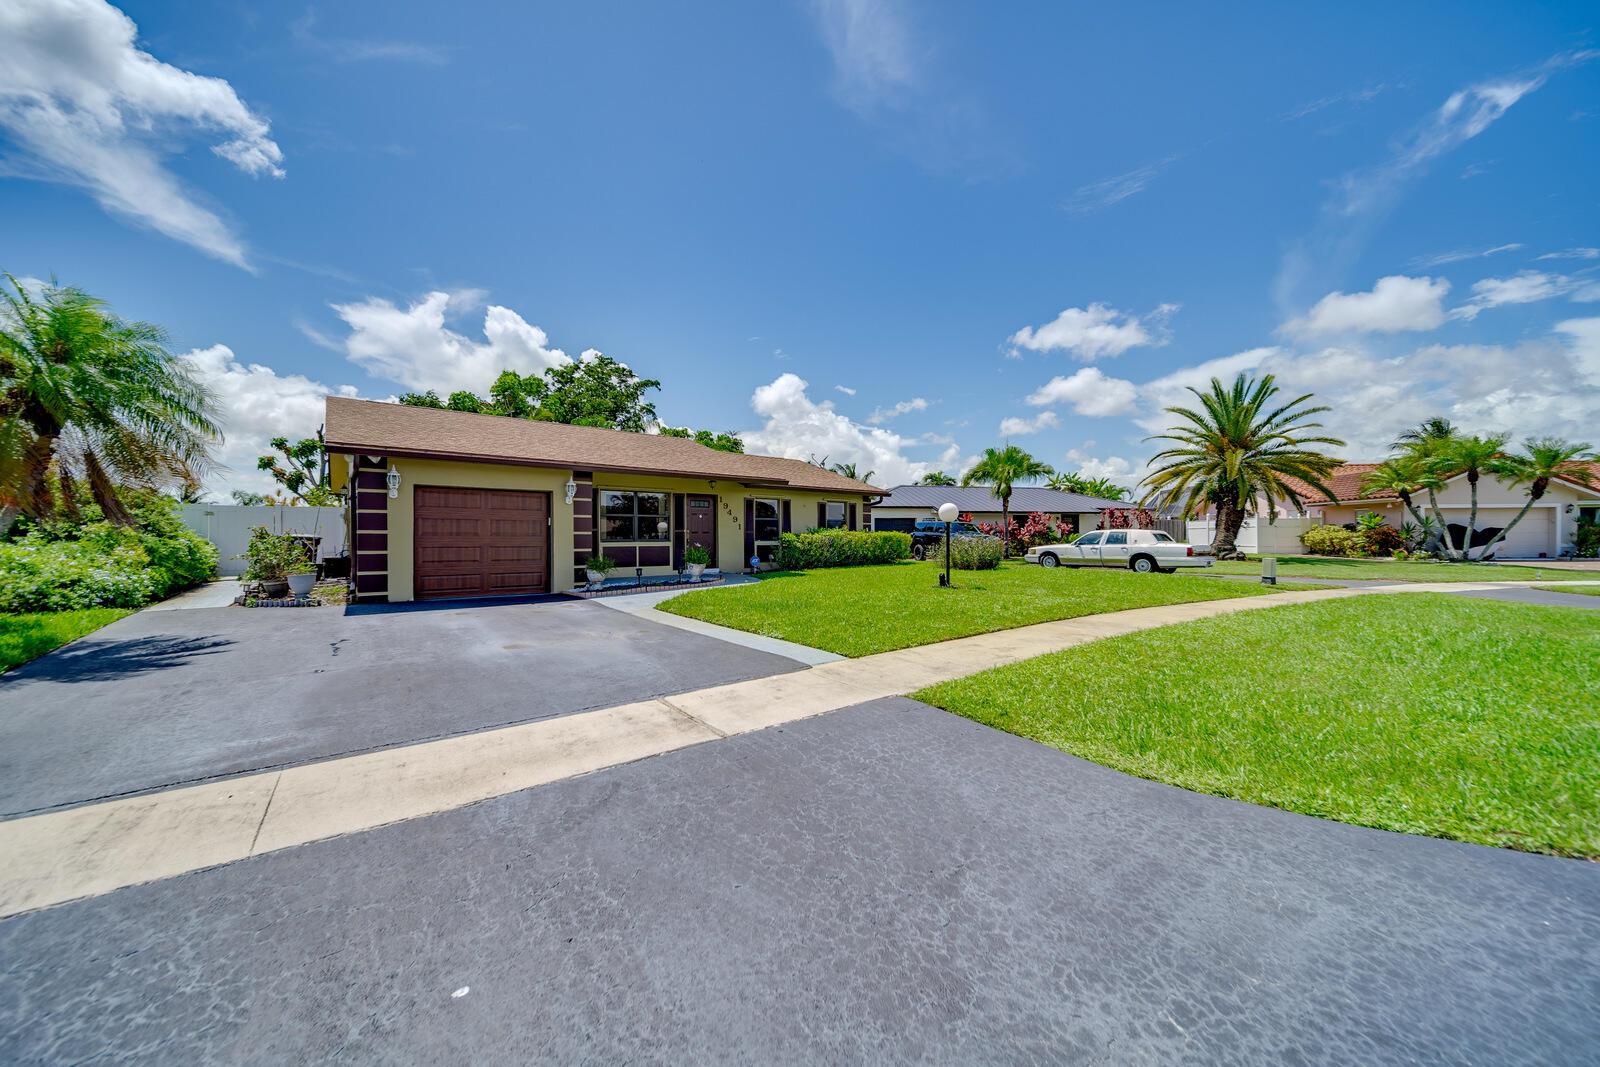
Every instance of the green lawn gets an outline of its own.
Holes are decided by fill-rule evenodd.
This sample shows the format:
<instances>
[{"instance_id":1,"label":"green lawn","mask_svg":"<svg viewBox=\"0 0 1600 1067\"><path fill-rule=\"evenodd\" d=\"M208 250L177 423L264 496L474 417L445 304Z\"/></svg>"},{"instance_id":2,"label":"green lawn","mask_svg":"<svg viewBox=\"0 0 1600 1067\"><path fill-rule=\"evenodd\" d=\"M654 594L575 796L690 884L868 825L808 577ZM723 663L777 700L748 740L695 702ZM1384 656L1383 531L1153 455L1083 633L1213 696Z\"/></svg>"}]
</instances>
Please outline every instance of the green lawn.
<instances>
[{"instance_id":1,"label":"green lawn","mask_svg":"<svg viewBox=\"0 0 1600 1067\"><path fill-rule=\"evenodd\" d=\"M1333 601L1224 616L1105 640L928 688L916 698L1131 774L1196 790L1357 824L1540 852L1600 859L1600 612L1409 593Z\"/></svg>"},{"instance_id":2,"label":"green lawn","mask_svg":"<svg viewBox=\"0 0 1600 1067\"><path fill-rule=\"evenodd\" d=\"M1419 582L1540 581L1569 581L1595 577L1594 573L1491 564L1397 561L1390 559L1358 559L1304 556L1279 556L1278 571L1280 578L1325 578ZM1252 555L1247 562L1217 561L1209 573L1260 575L1260 558Z\"/></svg>"},{"instance_id":3,"label":"green lawn","mask_svg":"<svg viewBox=\"0 0 1600 1067\"><path fill-rule=\"evenodd\" d=\"M992 571L954 571L952 589L937 588L940 567L934 563L906 563L769 574L755 587L715 589L690 593L662 602L660 610L854 657L1036 623L1133 608L1271 594L1273 590L1249 583L1208 581L1182 575L1140 575L1124 570L1047 569L1014 561Z\"/></svg>"},{"instance_id":4,"label":"green lawn","mask_svg":"<svg viewBox=\"0 0 1600 1067\"><path fill-rule=\"evenodd\" d=\"M55 613L0 615L0 673L30 661L66 643L83 636L131 613L126 609L99 608Z\"/></svg>"},{"instance_id":5,"label":"green lawn","mask_svg":"<svg viewBox=\"0 0 1600 1067\"><path fill-rule=\"evenodd\" d=\"M1594 596L1600 596L1600 586L1549 586L1542 585L1533 587L1545 591ZM1600 579L1600 574L1595 576Z\"/></svg>"}]
</instances>

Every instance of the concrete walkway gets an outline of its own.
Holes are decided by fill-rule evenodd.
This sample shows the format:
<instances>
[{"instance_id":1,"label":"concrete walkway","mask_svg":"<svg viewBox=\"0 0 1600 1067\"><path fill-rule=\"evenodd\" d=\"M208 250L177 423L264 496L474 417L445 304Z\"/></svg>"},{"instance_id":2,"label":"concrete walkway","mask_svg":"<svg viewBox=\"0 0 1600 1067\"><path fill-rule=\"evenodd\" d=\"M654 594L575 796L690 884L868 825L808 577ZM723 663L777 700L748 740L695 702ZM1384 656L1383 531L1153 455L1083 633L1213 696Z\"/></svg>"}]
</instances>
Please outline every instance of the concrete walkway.
<instances>
[{"instance_id":1,"label":"concrete walkway","mask_svg":"<svg viewBox=\"0 0 1600 1067\"><path fill-rule=\"evenodd\" d=\"M217 608L230 606L242 589L238 578L222 578L196 587L162 601L150 605L142 610L148 611Z\"/></svg>"},{"instance_id":2,"label":"concrete walkway","mask_svg":"<svg viewBox=\"0 0 1600 1067\"><path fill-rule=\"evenodd\" d=\"M797 671L537 722L82 807L0 823L0 916L15 914L269 852L455 808L599 769L856 705L1108 637L1238 612L1381 593L1467 592L1505 583L1451 583L1290 592L1270 596L1145 608L1033 625L850 660L833 661Z\"/></svg>"}]
</instances>

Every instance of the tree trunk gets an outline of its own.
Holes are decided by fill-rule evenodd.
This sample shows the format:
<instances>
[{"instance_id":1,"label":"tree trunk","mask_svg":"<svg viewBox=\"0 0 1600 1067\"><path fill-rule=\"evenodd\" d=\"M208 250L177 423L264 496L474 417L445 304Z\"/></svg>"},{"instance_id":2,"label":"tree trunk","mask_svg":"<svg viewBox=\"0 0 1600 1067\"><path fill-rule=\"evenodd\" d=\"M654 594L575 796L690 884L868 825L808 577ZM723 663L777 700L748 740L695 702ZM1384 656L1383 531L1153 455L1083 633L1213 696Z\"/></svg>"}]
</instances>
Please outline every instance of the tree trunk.
<instances>
[{"instance_id":1,"label":"tree trunk","mask_svg":"<svg viewBox=\"0 0 1600 1067\"><path fill-rule=\"evenodd\" d=\"M1424 518L1420 511L1416 507L1413 499L1409 493L1402 493L1401 498L1402 502L1407 512L1420 529L1424 525Z\"/></svg>"},{"instance_id":2,"label":"tree trunk","mask_svg":"<svg viewBox=\"0 0 1600 1067\"><path fill-rule=\"evenodd\" d=\"M1462 548L1463 559L1470 560L1471 556L1471 543L1475 536L1476 530L1476 523L1479 507L1478 484L1480 475L1477 470L1469 470L1468 477L1470 488L1470 508L1466 534Z\"/></svg>"},{"instance_id":3,"label":"tree trunk","mask_svg":"<svg viewBox=\"0 0 1600 1067\"><path fill-rule=\"evenodd\" d=\"M1537 488L1530 492L1528 500L1508 524L1484 546L1479 556L1480 561L1487 560L1494 549L1524 517L1543 494L1543 488Z\"/></svg>"},{"instance_id":4,"label":"tree trunk","mask_svg":"<svg viewBox=\"0 0 1600 1067\"><path fill-rule=\"evenodd\" d=\"M1003 558L1009 559L1009 493L1002 497L1002 524Z\"/></svg>"},{"instance_id":5,"label":"tree trunk","mask_svg":"<svg viewBox=\"0 0 1600 1067\"><path fill-rule=\"evenodd\" d=\"M1435 491L1431 487L1428 491L1429 504L1439 528L1439 536L1443 541L1446 559L1456 560L1460 558L1457 553L1452 536L1437 500Z\"/></svg>"},{"instance_id":6,"label":"tree trunk","mask_svg":"<svg viewBox=\"0 0 1600 1067\"><path fill-rule=\"evenodd\" d=\"M1217 559L1244 559L1243 554L1236 549L1236 540L1244 518L1244 511L1233 500L1222 500L1217 503L1217 525L1213 543L1211 547L1212 553Z\"/></svg>"},{"instance_id":7,"label":"tree trunk","mask_svg":"<svg viewBox=\"0 0 1600 1067\"><path fill-rule=\"evenodd\" d=\"M4 538L9 532L16 519L20 513L20 509L12 505L0 506L0 539Z\"/></svg>"}]
</instances>

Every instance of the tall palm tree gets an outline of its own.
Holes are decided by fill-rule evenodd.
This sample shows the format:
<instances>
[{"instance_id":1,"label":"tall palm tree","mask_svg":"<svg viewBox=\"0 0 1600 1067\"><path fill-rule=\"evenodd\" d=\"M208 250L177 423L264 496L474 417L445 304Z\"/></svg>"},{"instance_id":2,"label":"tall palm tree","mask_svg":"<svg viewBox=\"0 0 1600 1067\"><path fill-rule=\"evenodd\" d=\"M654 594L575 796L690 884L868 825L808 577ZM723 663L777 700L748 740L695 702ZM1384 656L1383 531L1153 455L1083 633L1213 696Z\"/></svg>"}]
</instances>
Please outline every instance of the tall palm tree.
<instances>
[{"instance_id":1,"label":"tall palm tree","mask_svg":"<svg viewBox=\"0 0 1600 1067\"><path fill-rule=\"evenodd\" d=\"M831 468L834 472L851 479L868 483L875 473L872 469L862 474L857 473L857 464L852 462L833 463Z\"/></svg>"},{"instance_id":2,"label":"tall palm tree","mask_svg":"<svg viewBox=\"0 0 1600 1067\"><path fill-rule=\"evenodd\" d=\"M1416 426L1397 435L1392 447L1406 451L1410 446L1451 440L1460 433L1449 419L1441 416L1433 416L1425 419Z\"/></svg>"},{"instance_id":3,"label":"tall palm tree","mask_svg":"<svg viewBox=\"0 0 1600 1067\"><path fill-rule=\"evenodd\" d=\"M926 472L915 484L927 486L954 486L958 483L955 478L941 470Z\"/></svg>"},{"instance_id":4,"label":"tall palm tree","mask_svg":"<svg viewBox=\"0 0 1600 1067\"><path fill-rule=\"evenodd\" d=\"M1495 468L1504 457L1504 448L1509 438L1508 434L1482 436L1457 436L1441 455L1441 466L1447 466L1455 473L1465 472L1470 488L1470 505L1469 518L1459 558L1470 559L1473 538L1476 534L1476 524L1479 508L1479 482L1484 471Z\"/></svg>"},{"instance_id":5,"label":"tall palm tree","mask_svg":"<svg viewBox=\"0 0 1600 1067\"><path fill-rule=\"evenodd\" d=\"M1552 437L1527 440L1523 454L1502 455L1495 462L1491 471L1511 485L1528 484L1528 500L1507 525L1485 545L1479 556L1480 560L1489 559L1496 547L1523 518L1535 503L1545 495L1551 480L1560 475L1574 473L1576 461L1597 458L1588 443L1574 443Z\"/></svg>"},{"instance_id":6,"label":"tall palm tree","mask_svg":"<svg viewBox=\"0 0 1600 1067\"><path fill-rule=\"evenodd\" d=\"M1442 489L1448 476L1453 473L1448 453L1460 435L1458 430L1446 417L1434 416L1424 420L1415 427L1399 434L1392 445L1402 454L1415 458L1420 464L1419 486L1426 491L1430 511L1433 517L1438 538L1442 541L1446 558L1453 559L1463 558L1457 551L1454 540L1437 499L1437 492Z\"/></svg>"},{"instance_id":7,"label":"tall palm tree","mask_svg":"<svg viewBox=\"0 0 1600 1067\"><path fill-rule=\"evenodd\" d=\"M1344 441L1322 434L1307 433L1322 424L1305 420L1329 409L1324 406L1304 407L1313 397L1309 392L1281 405L1272 399L1279 391L1271 374L1256 380L1241 372L1230 388L1214 377L1206 393L1190 388L1200 404L1199 409L1177 406L1165 409L1183 421L1169 432L1148 439L1175 442L1150 460L1154 469L1144 480L1147 502L1154 500L1159 507L1178 506L1187 518L1208 504L1216 507L1217 523L1212 552L1220 558L1235 557L1237 535L1246 515L1263 499L1271 516L1279 499L1290 499L1300 509L1299 497L1285 478L1296 478L1334 500L1334 493L1323 480L1343 462L1316 450L1315 445L1342 446Z\"/></svg>"},{"instance_id":8,"label":"tall palm tree","mask_svg":"<svg viewBox=\"0 0 1600 1067\"><path fill-rule=\"evenodd\" d=\"M1400 499L1407 512L1419 527L1426 527L1427 523L1414 502L1413 495L1423 489L1426 478L1423 461L1415 456L1403 453L1381 463L1365 476L1361 486L1363 494L1390 494Z\"/></svg>"},{"instance_id":9,"label":"tall palm tree","mask_svg":"<svg viewBox=\"0 0 1600 1067\"><path fill-rule=\"evenodd\" d=\"M209 461L209 447L220 439L211 394L166 350L166 333L153 324L125 321L108 312L105 303L77 289L52 284L36 296L8 273L9 291L0 286L0 499L0 529L8 528L17 511L36 518L49 515L59 507L71 510L78 483L84 482L109 521L125 524L132 521L115 496L117 483L158 486L199 479Z\"/></svg>"},{"instance_id":10,"label":"tall palm tree","mask_svg":"<svg viewBox=\"0 0 1600 1067\"><path fill-rule=\"evenodd\" d=\"M966 487L976 483L988 483L1002 504L1002 522L1003 556L1009 557L1009 501L1016 483L1049 477L1055 473L1051 467L1039 461L1018 446L1007 445L1002 448L987 448L982 458L962 476L961 484Z\"/></svg>"}]
</instances>

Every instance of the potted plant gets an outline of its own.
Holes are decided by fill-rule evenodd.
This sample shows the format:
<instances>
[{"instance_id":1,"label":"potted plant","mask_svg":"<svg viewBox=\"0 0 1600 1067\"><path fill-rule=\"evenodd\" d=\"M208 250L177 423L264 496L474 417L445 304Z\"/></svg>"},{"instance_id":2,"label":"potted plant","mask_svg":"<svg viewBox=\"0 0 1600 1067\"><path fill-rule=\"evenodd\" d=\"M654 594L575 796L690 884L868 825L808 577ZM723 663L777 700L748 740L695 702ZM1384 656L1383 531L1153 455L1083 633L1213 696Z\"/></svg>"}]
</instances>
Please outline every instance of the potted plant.
<instances>
[{"instance_id":1,"label":"potted plant","mask_svg":"<svg viewBox=\"0 0 1600 1067\"><path fill-rule=\"evenodd\" d=\"M316 582L316 568L308 559L289 566L286 570L286 580L290 594L296 599L304 600L309 597Z\"/></svg>"},{"instance_id":2,"label":"potted plant","mask_svg":"<svg viewBox=\"0 0 1600 1067\"><path fill-rule=\"evenodd\" d=\"M615 568L616 562L610 558L602 555L589 557L585 562L586 574L588 580L591 585L599 585L605 581L607 574Z\"/></svg>"},{"instance_id":3,"label":"potted plant","mask_svg":"<svg viewBox=\"0 0 1600 1067\"><path fill-rule=\"evenodd\" d=\"M711 560L709 550L697 544L693 544L686 548L684 555L685 566L691 581L701 581L706 568Z\"/></svg>"},{"instance_id":4,"label":"potted plant","mask_svg":"<svg viewBox=\"0 0 1600 1067\"><path fill-rule=\"evenodd\" d=\"M241 557L249 562L243 577L260 585L261 596L270 599L281 599L289 594L288 574L303 568L312 572L312 580L314 584L314 570L304 546L289 535L274 534L263 525L253 528L245 554Z\"/></svg>"}]
</instances>

